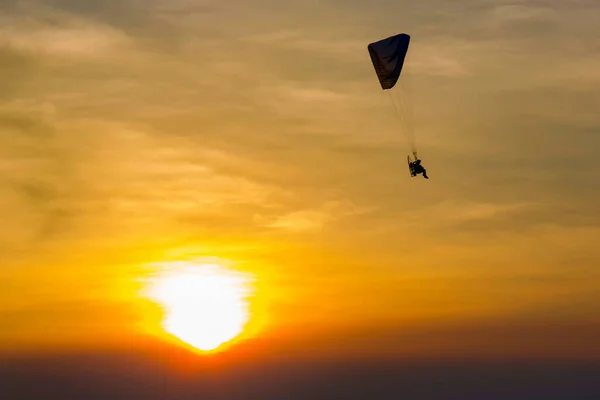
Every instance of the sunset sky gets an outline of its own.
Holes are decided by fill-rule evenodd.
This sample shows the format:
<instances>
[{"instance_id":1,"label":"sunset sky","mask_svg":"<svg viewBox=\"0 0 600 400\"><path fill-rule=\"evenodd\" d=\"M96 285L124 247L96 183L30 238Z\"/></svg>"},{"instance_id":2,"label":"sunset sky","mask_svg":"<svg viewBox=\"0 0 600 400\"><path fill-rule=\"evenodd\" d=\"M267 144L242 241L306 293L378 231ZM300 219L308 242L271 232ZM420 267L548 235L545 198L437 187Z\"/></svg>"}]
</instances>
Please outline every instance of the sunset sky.
<instances>
[{"instance_id":1,"label":"sunset sky","mask_svg":"<svg viewBox=\"0 0 600 400\"><path fill-rule=\"evenodd\" d=\"M148 293L154 281L182 266L214 264L246 278L249 321L236 343L215 356L236 362L236 354L371 359L446 359L451 358L600 361L600 3L595 0L482 1L312 0L93 0L0 0L0 354L99 352L135 346L142 342L170 342L161 324L161 308ZM387 97L378 84L366 47L369 43L403 31L413 36L402 78L410 82L412 118L418 149L430 179L410 178L406 166L407 144Z\"/></svg>"}]
</instances>

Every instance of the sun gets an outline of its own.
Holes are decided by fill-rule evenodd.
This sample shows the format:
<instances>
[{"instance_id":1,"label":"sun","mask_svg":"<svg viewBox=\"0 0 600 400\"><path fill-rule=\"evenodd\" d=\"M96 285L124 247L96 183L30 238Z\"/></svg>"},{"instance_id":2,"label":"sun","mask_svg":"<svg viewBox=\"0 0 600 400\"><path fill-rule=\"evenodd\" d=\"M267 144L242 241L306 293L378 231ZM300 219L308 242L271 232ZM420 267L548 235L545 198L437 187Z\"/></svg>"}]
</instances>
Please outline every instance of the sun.
<instances>
[{"instance_id":1,"label":"sun","mask_svg":"<svg viewBox=\"0 0 600 400\"><path fill-rule=\"evenodd\" d=\"M235 272L215 264L199 264L187 263L170 263L165 267L166 272L159 274L154 280L148 291L149 296L164 309L162 328L171 335L201 351L213 351L241 334L250 317L248 299L251 289L251 280L248 275Z\"/></svg>"}]
</instances>

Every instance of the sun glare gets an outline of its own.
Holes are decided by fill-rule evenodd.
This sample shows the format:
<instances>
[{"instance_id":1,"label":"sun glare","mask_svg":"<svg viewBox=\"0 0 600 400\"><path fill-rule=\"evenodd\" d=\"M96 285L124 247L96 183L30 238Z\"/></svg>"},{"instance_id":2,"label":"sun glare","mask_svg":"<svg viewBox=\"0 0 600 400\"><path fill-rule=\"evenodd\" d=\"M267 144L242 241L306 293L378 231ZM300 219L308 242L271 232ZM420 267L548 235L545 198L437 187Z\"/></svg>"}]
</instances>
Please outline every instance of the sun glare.
<instances>
[{"instance_id":1,"label":"sun glare","mask_svg":"<svg viewBox=\"0 0 600 400\"><path fill-rule=\"evenodd\" d=\"M161 326L165 331L197 349L204 351L212 351L240 335L249 319L249 310L248 297L250 293L250 279L248 275L234 272L215 264L170 263L164 267L168 270L156 278L150 288L149 294L152 299L161 305L165 313Z\"/></svg>"}]
</instances>

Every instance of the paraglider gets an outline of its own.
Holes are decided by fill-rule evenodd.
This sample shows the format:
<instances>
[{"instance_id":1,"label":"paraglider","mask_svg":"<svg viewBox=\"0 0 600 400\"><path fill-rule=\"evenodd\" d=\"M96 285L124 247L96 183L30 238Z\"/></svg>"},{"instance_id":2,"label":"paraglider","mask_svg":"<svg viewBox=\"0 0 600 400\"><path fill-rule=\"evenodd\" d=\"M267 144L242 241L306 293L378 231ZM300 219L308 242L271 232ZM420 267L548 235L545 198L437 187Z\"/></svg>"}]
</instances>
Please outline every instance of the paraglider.
<instances>
[{"instance_id":1,"label":"paraglider","mask_svg":"<svg viewBox=\"0 0 600 400\"><path fill-rule=\"evenodd\" d=\"M414 177L422 173L424 178L428 179L425 168L421 165L421 161L417 156L417 151L411 124L407 121L404 99L400 98L398 102L390 90L396 87L403 69L411 38L408 34L402 33L369 44L368 49L370 57L378 79L382 89L388 92L396 113L403 125L403 130L408 137L410 144L414 160L408 155L408 164L411 177Z\"/></svg>"},{"instance_id":2,"label":"paraglider","mask_svg":"<svg viewBox=\"0 0 600 400\"><path fill-rule=\"evenodd\" d=\"M425 179L429 179L428 175L427 177L426 169L422 166L421 161L417 156L416 152L413 152L414 158L414 160L411 159L410 154L407 158L410 173L413 178L419 174L422 174Z\"/></svg>"}]
</instances>

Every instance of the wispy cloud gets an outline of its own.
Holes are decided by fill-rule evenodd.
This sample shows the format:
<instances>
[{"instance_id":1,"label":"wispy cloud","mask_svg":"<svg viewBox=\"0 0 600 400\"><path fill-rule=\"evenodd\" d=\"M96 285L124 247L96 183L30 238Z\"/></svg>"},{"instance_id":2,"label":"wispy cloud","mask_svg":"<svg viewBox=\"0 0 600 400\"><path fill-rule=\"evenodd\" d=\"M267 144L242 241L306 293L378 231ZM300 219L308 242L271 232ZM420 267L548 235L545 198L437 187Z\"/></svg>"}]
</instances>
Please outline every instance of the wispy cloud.
<instances>
[{"instance_id":1,"label":"wispy cloud","mask_svg":"<svg viewBox=\"0 0 600 400\"><path fill-rule=\"evenodd\" d=\"M126 37L115 30L106 27L56 28L46 28L34 29L25 25L18 27L8 27L5 32L4 44L17 50L25 51L50 55L80 57L105 57L108 51L126 48Z\"/></svg>"}]
</instances>

